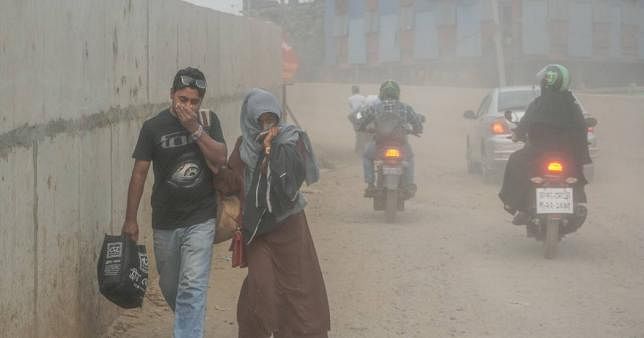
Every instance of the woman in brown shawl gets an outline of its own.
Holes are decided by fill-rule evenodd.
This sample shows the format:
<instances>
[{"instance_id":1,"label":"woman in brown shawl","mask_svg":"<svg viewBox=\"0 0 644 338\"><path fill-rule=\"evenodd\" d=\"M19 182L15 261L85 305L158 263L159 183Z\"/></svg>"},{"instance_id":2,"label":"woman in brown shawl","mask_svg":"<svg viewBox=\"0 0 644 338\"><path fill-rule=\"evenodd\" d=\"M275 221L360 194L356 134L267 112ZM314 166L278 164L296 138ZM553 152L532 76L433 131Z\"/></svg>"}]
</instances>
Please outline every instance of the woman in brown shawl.
<instances>
[{"instance_id":1,"label":"woman in brown shawl","mask_svg":"<svg viewBox=\"0 0 644 338\"><path fill-rule=\"evenodd\" d=\"M306 202L299 190L303 180L310 184L317 181L319 173L309 140L305 133L298 128L283 123L283 113L277 99L269 92L254 88L245 98L241 113L241 127L242 135L238 140L229 160L229 166L234 174L243 207L243 237L248 274L242 286L239 298L237 318L240 338L259 338L266 337L287 338L304 337L311 338L326 337L330 327L329 307L323 277L304 211Z\"/></svg>"}]
</instances>

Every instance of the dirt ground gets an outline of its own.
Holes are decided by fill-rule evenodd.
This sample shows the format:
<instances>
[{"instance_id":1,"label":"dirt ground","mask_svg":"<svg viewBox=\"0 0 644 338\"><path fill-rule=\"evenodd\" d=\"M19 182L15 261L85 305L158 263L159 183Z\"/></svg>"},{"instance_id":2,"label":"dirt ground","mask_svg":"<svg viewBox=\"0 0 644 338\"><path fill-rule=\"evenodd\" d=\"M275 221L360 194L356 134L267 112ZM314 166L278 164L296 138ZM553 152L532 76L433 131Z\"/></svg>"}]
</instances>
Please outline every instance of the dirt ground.
<instances>
[{"instance_id":1,"label":"dirt ground","mask_svg":"<svg viewBox=\"0 0 644 338\"><path fill-rule=\"evenodd\" d=\"M469 121L462 118L462 111L476 108L486 91L442 88L403 87L403 99L428 116L423 138L412 140L416 155L418 193L393 225L385 224L383 213L372 211L370 200L362 198L363 185L360 161L352 152L353 134L346 117L349 86L308 84L289 89L290 104L303 126L309 131L324 165L321 183L304 189L310 202L307 212L324 274L331 307L333 337L644 337L644 202L640 192L644 187L644 98L580 95L585 107L600 120L597 130L601 152L596 162L596 180L589 188L589 220L578 232L564 239L555 260L544 260L541 244L525 237L525 228L512 226L496 195L499 188L466 173L464 157L464 134ZM235 309L237 296L246 270L231 269L226 245L217 245L214 263L206 324L206 337L236 337ZM172 317L154 282L143 309L125 312L111 327L107 337L171 337ZM363 87L373 93L376 87Z\"/></svg>"}]
</instances>

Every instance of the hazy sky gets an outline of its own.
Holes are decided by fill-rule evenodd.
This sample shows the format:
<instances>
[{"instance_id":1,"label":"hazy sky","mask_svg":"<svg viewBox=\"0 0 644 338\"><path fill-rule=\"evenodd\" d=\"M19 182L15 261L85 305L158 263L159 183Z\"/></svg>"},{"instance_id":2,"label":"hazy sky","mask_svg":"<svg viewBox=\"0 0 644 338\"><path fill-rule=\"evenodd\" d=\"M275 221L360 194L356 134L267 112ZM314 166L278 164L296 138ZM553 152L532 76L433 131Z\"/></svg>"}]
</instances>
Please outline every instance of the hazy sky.
<instances>
[{"instance_id":1,"label":"hazy sky","mask_svg":"<svg viewBox=\"0 0 644 338\"><path fill-rule=\"evenodd\" d=\"M182 0L184 1L192 3L200 6L212 8L220 11L229 13L238 14L242 9L242 0Z\"/></svg>"}]
</instances>

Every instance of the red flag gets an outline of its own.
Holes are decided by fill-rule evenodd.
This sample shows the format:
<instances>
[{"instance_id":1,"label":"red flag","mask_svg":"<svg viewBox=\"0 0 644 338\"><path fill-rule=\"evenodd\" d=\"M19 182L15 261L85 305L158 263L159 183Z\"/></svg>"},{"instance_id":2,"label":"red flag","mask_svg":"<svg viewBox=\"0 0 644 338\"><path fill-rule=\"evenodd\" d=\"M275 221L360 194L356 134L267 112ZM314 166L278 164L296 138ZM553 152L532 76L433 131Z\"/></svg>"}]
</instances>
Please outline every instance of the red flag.
<instances>
[{"instance_id":1,"label":"red flag","mask_svg":"<svg viewBox=\"0 0 644 338\"><path fill-rule=\"evenodd\" d=\"M283 70L282 74L282 78L284 82L288 82L292 81L299 67L299 60L293 48L283 39L281 47L282 51Z\"/></svg>"}]
</instances>

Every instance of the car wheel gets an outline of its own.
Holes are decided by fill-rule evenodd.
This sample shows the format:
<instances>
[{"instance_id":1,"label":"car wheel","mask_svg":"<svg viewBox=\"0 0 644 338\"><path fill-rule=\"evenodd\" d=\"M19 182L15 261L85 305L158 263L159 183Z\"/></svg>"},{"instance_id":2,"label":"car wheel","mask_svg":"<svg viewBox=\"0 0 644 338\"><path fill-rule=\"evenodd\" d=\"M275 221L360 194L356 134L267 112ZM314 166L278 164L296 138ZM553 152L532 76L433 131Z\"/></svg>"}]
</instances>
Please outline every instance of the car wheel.
<instances>
[{"instance_id":1,"label":"car wheel","mask_svg":"<svg viewBox=\"0 0 644 338\"><path fill-rule=\"evenodd\" d=\"M595 173L594 165L590 165L588 166L584 166L583 170L586 180L590 183L594 181Z\"/></svg>"},{"instance_id":2,"label":"car wheel","mask_svg":"<svg viewBox=\"0 0 644 338\"><path fill-rule=\"evenodd\" d=\"M477 168L476 164L472 161L471 156L471 147L469 142L469 138L467 138L466 141L466 158L467 170L468 174L476 174L477 172Z\"/></svg>"},{"instance_id":3,"label":"car wheel","mask_svg":"<svg viewBox=\"0 0 644 338\"><path fill-rule=\"evenodd\" d=\"M499 182L499 174L489 167L488 163L487 156L483 153L481 157L481 174L484 182L488 184L494 184Z\"/></svg>"}]
</instances>

